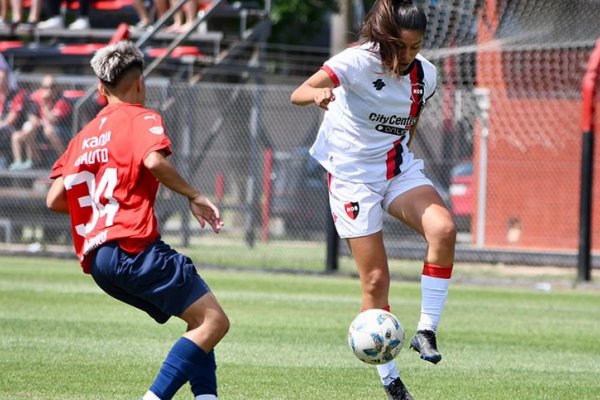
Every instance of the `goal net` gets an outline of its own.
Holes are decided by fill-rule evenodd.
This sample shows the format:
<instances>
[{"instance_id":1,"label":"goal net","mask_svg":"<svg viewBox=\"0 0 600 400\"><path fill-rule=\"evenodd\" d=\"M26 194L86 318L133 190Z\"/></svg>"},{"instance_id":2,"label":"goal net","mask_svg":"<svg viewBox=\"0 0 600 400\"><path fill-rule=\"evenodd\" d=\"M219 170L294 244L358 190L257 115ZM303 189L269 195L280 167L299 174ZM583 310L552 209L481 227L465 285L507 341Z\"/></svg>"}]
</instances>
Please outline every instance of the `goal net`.
<instances>
[{"instance_id":1,"label":"goal net","mask_svg":"<svg viewBox=\"0 0 600 400\"><path fill-rule=\"evenodd\" d=\"M581 87L588 60L600 33L600 1L596 0L513 0L476 0L452 1L431 0L418 2L428 13L429 23L423 54L438 67L438 91L424 112L417 144L422 155L434 160L434 172L450 189L449 197L454 212L463 229L471 234L471 243L483 246L567 249L576 249L578 240L581 157ZM600 150L596 140L595 197L600 196ZM478 102L477 93L488 93L489 111L484 114ZM600 230L600 208L596 202L593 225ZM596 235L593 248L600 251L600 235Z\"/></svg>"}]
</instances>

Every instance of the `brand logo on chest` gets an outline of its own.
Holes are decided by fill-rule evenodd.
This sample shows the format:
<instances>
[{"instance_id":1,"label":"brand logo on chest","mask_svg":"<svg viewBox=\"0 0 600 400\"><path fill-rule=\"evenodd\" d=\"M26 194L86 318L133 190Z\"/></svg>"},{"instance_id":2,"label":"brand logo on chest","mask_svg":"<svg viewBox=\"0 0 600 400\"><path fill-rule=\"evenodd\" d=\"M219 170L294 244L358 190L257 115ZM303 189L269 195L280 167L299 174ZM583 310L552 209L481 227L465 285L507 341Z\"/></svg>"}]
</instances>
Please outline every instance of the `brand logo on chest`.
<instances>
[{"instance_id":1,"label":"brand logo on chest","mask_svg":"<svg viewBox=\"0 0 600 400\"><path fill-rule=\"evenodd\" d=\"M382 90L386 85L384 81L382 79L378 79L372 82L372 83L375 89L378 91Z\"/></svg>"}]
</instances>

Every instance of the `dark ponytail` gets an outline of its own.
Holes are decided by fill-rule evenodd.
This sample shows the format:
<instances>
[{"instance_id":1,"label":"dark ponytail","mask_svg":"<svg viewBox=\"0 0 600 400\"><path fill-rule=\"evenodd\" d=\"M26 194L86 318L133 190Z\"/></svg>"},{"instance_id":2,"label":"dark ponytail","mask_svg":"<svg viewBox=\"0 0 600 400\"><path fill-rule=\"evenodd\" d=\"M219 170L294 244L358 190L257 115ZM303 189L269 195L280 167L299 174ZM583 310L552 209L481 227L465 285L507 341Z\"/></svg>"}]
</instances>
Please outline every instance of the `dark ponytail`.
<instances>
[{"instance_id":1,"label":"dark ponytail","mask_svg":"<svg viewBox=\"0 0 600 400\"><path fill-rule=\"evenodd\" d=\"M393 75L398 76L404 72L400 70L398 56L398 37L400 29L413 30L425 33L427 26L427 18L425 13L410 0L377 0L367 15L361 29L360 38L360 43L372 42L378 44L383 66L386 69L390 70Z\"/></svg>"}]
</instances>

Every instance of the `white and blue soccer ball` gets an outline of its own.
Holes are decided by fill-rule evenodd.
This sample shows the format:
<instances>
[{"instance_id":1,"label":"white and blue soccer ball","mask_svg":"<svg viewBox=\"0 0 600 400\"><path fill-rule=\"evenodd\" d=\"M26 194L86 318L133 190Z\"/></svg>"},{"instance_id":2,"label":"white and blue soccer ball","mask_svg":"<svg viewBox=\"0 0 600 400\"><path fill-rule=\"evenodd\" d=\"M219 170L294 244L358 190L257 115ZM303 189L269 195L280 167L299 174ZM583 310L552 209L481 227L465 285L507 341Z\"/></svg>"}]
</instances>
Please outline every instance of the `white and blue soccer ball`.
<instances>
[{"instance_id":1,"label":"white and blue soccer ball","mask_svg":"<svg viewBox=\"0 0 600 400\"><path fill-rule=\"evenodd\" d=\"M348 343L355 356L360 360L366 363L375 365L387 363L391 361L398 355L402 348L405 340L404 330L399 320L391 313L381 309L370 309L362 312L356 316L350 325L348 333Z\"/></svg>"}]
</instances>

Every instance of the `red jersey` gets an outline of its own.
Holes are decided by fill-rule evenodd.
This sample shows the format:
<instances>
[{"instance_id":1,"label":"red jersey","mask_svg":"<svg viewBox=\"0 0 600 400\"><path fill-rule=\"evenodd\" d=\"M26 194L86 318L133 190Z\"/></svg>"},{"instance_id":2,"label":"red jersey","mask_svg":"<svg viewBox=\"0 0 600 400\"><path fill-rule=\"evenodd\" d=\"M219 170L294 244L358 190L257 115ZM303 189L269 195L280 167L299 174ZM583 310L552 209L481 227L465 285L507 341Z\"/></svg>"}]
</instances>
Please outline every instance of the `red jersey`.
<instances>
[{"instance_id":1,"label":"red jersey","mask_svg":"<svg viewBox=\"0 0 600 400\"><path fill-rule=\"evenodd\" d=\"M4 117L11 112L20 113L25 107L25 99L26 91L22 89L23 90L18 90L10 91L4 100L4 101L0 103L0 116Z\"/></svg>"},{"instance_id":2,"label":"red jersey","mask_svg":"<svg viewBox=\"0 0 600 400\"><path fill-rule=\"evenodd\" d=\"M117 241L120 248L129 253L139 253L158 238L157 221L154 212L154 203L159 185L158 181L144 165L143 161L150 152L162 150L171 155L170 141L165 134L162 118L158 113L135 104L120 103L108 105L72 139L66 151L54 164L50 178L63 177L67 196L75 249L84 271L89 274L89 261L86 257L105 242Z\"/></svg>"},{"instance_id":3,"label":"red jersey","mask_svg":"<svg viewBox=\"0 0 600 400\"><path fill-rule=\"evenodd\" d=\"M71 104L67 100L62 97L60 97L55 100L50 109L52 115L60 119L65 119L70 115L71 111ZM39 89L31 94L31 100L36 106L35 113L41 120L48 119L43 110L42 90Z\"/></svg>"}]
</instances>

